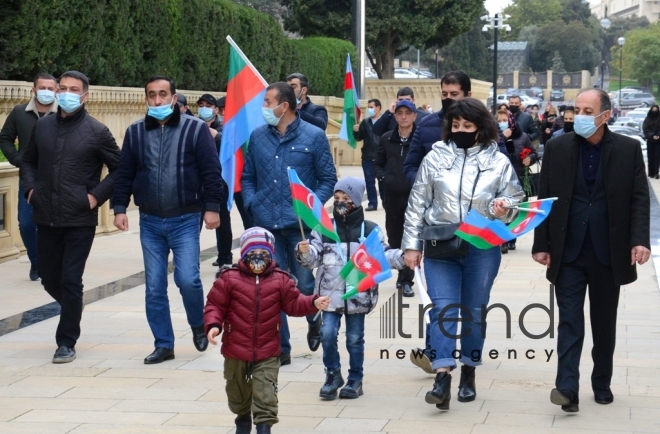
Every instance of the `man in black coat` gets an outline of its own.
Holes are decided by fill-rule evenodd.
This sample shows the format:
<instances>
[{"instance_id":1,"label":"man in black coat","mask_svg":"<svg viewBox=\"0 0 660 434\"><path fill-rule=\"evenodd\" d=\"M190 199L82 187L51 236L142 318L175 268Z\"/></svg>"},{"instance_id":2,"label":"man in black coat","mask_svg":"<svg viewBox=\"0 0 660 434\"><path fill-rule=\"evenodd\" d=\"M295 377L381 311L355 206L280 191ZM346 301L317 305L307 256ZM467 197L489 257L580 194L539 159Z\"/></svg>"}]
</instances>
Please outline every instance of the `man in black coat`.
<instances>
[{"instance_id":1,"label":"man in black coat","mask_svg":"<svg viewBox=\"0 0 660 434\"><path fill-rule=\"evenodd\" d=\"M396 95L397 99L391 102L389 109L385 111L378 121L374 123L373 130L376 135L381 136L385 134L386 132L395 130L398 125L394 116L396 104L403 100L409 100L414 106L415 102L414 91L409 87L403 87L398 90ZM422 110L415 108L416 115L416 124L429 114L427 111Z\"/></svg>"},{"instance_id":2,"label":"man in black coat","mask_svg":"<svg viewBox=\"0 0 660 434\"><path fill-rule=\"evenodd\" d=\"M34 207L33 219L38 228L37 246L39 259L38 268L44 289L61 305L61 314L56 334L57 350L53 358L53 363L65 363L73 361L76 357L75 346L80 334L80 323L83 306L83 288L82 277L98 223L98 208L112 196L116 171L119 161L120 152L112 135L107 127L89 115L84 106L88 96L89 81L85 75L77 71L68 71L59 78L57 94L58 110L57 115L43 117L36 123L29 143L23 155L21 174L28 202ZM104 164L108 169L108 175L101 181L101 175Z\"/></svg>"},{"instance_id":3,"label":"man in black coat","mask_svg":"<svg viewBox=\"0 0 660 434\"><path fill-rule=\"evenodd\" d=\"M520 96L516 95L509 96L509 111L513 114L516 125L518 125L523 132L527 134L532 142L538 139L540 134L538 128L531 115L523 111L524 109Z\"/></svg>"},{"instance_id":4,"label":"man in black coat","mask_svg":"<svg viewBox=\"0 0 660 434\"><path fill-rule=\"evenodd\" d=\"M607 94L598 88L581 91L576 100L575 133L568 133L547 142L540 178L538 199L557 197L550 216L536 229L532 251L534 260L548 267L546 278L555 285L559 316L557 348L558 364L556 387L551 394L551 402L568 412L578 412L579 364L584 338L584 304L587 285L589 289L591 324L594 345L592 351L594 366L591 377L592 387L597 404L609 404L614 400L610 387L616 334L616 319L620 287L637 279L635 264L644 264L650 257L650 200L641 148L636 140L608 131L607 122L610 117L611 103Z\"/></svg>"},{"instance_id":5,"label":"man in black coat","mask_svg":"<svg viewBox=\"0 0 660 434\"><path fill-rule=\"evenodd\" d=\"M354 125L353 134L356 141L363 141L363 145L361 149L361 158L367 193L368 202L368 206L365 211L376 211L378 202L375 184L376 179L374 169L374 161L378 147L380 137L373 133L373 124L380 118L382 105L378 99L370 99L368 102L368 116L363 119L359 125ZM384 192L381 184L379 181L379 191L381 196L381 200L384 200Z\"/></svg>"},{"instance_id":6,"label":"man in black coat","mask_svg":"<svg viewBox=\"0 0 660 434\"><path fill-rule=\"evenodd\" d=\"M306 76L300 73L293 73L287 77L287 82L294 90L297 101L297 111L301 119L325 131L328 123L328 118L327 109L323 106L312 103L308 96L309 86L309 82Z\"/></svg>"}]
</instances>

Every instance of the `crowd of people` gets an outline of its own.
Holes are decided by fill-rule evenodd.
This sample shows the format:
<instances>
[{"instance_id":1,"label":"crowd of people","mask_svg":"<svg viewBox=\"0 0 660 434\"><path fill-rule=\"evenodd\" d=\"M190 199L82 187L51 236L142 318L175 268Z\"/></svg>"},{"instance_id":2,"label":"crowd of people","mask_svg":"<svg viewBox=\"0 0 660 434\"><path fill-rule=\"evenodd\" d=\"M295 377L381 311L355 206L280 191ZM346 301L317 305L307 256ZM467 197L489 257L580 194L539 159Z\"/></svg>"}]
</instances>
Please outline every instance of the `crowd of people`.
<instances>
[{"instance_id":1,"label":"crowd of people","mask_svg":"<svg viewBox=\"0 0 660 434\"><path fill-rule=\"evenodd\" d=\"M592 386L596 402L609 405L619 289L637 278L635 266L649 260L649 192L640 145L607 129L612 107L607 93L595 88L580 92L573 106L548 107L543 114L535 106L527 113L519 96L513 96L493 114L471 94L471 80L464 71L450 71L441 80L442 110L417 109L413 89L404 86L385 110L379 99L368 100L367 116L352 130L356 140L361 140L364 179L337 176L327 137L328 110L309 99L310 82L300 72L267 87L261 112L267 124L252 131L238 194L227 190L218 161L226 100L206 93L197 100L198 112L195 117L169 77L156 75L145 83L145 116L128 127L120 150L108 128L88 114L89 79L78 71L67 71L57 79L45 73L35 76L32 100L13 109L0 134L1 150L20 171L19 225L31 264L30 273L61 306L53 364L74 361L83 307L83 271L93 242L99 206L111 198L117 229L129 230L128 207L132 199L139 209L140 240L144 259L147 319L154 338L154 349L143 361L155 365L175 358L175 341L167 292L168 254L173 253L175 284L180 290L195 349L203 352L221 336L226 390L238 433L249 433L254 422L258 433L267 433L278 420L277 383L279 367L291 363L291 344L287 316L307 316L307 345L312 352L322 347L326 377L318 395L323 399L355 399L364 394L365 317L378 304L378 285L344 301L342 297L348 289L340 271L365 239L376 232L390 268L398 271L396 286L401 296L414 297L414 270L422 265L432 305L424 348L411 352L411 363L436 377L424 400L442 410L450 409L452 371L461 363L457 400L464 403L476 399L476 368L481 364L485 335L486 305L504 253L516 249L515 242L481 250L454 235L470 210L508 224L518 216L517 205L533 196L558 199L551 214L535 232L532 259L547 267L547 278L555 285L559 311L557 380L550 401L569 413L579 410L579 365L584 336L583 308L588 287L594 340ZM324 203L333 198L332 221L338 240L302 226L292 206L288 169L295 169L301 181ZM216 230L219 272L206 301L199 271L200 229ZM653 105L643 128L649 144L649 176L658 177L660 134L659 106ZM243 222L239 260L234 262L231 250L232 233L227 202L232 193ZM536 193L522 188L528 168L539 161L538 144L546 145ZM349 361L347 380L343 377L337 343L343 317ZM385 212L385 233L364 214L378 209L378 196ZM446 318L463 318L460 335L456 322ZM366 189L367 207L361 206ZM437 325L444 319L444 333Z\"/></svg>"}]
</instances>

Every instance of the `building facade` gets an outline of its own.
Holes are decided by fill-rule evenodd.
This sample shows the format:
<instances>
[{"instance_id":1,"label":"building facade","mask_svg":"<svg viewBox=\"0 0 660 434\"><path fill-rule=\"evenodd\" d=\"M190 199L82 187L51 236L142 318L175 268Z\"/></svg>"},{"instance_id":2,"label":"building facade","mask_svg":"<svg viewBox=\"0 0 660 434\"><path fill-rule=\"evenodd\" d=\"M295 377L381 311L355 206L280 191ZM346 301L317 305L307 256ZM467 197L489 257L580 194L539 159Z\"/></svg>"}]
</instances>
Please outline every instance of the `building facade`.
<instances>
[{"instance_id":1,"label":"building facade","mask_svg":"<svg viewBox=\"0 0 660 434\"><path fill-rule=\"evenodd\" d=\"M656 0L599 0L601 1L591 2L591 12L600 19L606 16L610 18L628 18L635 15L639 17L644 16L652 23L660 20L660 1Z\"/></svg>"}]
</instances>

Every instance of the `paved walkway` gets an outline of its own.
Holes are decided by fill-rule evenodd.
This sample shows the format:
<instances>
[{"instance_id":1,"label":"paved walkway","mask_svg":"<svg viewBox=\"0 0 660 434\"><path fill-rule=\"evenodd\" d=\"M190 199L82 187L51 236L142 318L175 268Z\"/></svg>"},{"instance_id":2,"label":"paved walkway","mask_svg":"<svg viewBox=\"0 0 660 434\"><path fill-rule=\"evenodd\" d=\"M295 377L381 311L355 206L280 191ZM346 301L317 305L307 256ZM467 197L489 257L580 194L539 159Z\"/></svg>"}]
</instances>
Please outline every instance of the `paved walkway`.
<instances>
[{"instance_id":1,"label":"paved walkway","mask_svg":"<svg viewBox=\"0 0 660 434\"><path fill-rule=\"evenodd\" d=\"M581 412L569 415L548 402L556 369L555 339L548 337L536 340L525 337L517 321L522 308L534 302L550 307L549 287L542 268L530 260L531 235L520 239L517 251L505 255L492 294L491 303L505 303L512 312L511 338L506 337L505 314L496 310L490 313L485 353L496 350L500 356L494 360L487 355L483 366L477 369L477 401L462 404L453 399L450 412L440 412L423 400L434 379L410 364L408 351L424 343L418 337L417 298L410 300L402 319L403 332L412 334L412 339L381 337L380 308L367 318L364 396L356 400L321 401L317 395L324 378L321 352L309 353L305 340L306 322L302 319L291 319L293 354L292 365L281 368L279 380L280 423L272 431L281 433L396 432L507 433L660 433L660 296L654 267L650 263L640 268L638 281L622 289L613 385L614 403L605 407L594 403L590 390L590 336L587 336L582 365ZM155 366L146 366L141 361L152 350L152 337L145 318L143 285L85 305L77 360L67 365L51 365L57 316L0 336L0 433L232 433L234 417L227 408L219 349L211 346L205 354L194 351L181 300L170 279L170 297L177 342L175 360ZM85 276L86 289L104 285L106 292L125 288L120 279L142 271L136 214L130 214L131 230L127 233L96 238ZM0 265L0 318L22 318L17 314L51 302L39 284L27 280L29 264L24 258ZM539 308L526 314L524 324L529 333L540 334L548 329L549 315ZM201 264L204 287L210 288L215 271L209 258ZM381 287L381 303L388 303L395 290L392 280ZM212 248L214 240L211 232L203 233L202 249ZM380 210L367 216L383 225L384 213ZM342 167L342 175L361 174L360 168ZM235 238L239 235L240 220L234 211ZM343 371L346 376L348 354L342 349ZM658 236L654 235L654 253L659 255ZM660 219L660 210L655 200L654 216ZM660 191L660 181L652 181L656 191ZM389 350L389 359L384 359L384 350ZM455 377L453 394L459 381Z\"/></svg>"}]
</instances>

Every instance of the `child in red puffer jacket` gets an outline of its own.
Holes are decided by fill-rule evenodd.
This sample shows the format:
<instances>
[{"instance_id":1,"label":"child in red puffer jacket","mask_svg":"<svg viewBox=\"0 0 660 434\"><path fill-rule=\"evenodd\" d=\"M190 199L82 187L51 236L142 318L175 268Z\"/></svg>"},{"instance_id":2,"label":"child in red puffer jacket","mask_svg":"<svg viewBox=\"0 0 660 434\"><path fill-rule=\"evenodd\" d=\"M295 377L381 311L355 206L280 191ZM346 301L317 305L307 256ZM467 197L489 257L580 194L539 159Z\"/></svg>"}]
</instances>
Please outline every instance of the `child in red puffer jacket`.
<instances>
[{"instance_id":1,"label":"child in red puffer jacket","mask_svg":"<svg viewBox=\"0 0 660 434\"><path fill-rule=\"evenodd\" d=\"M290 316L305 316L327 308L329 304L329 297L307 296L300 294L291 275L279 269L274 260L274 235L262 228L256 227L247 230L241 237L241 260L236 266L222 270L207 297L204 318L209 341L217 346L216 337L223 331L221 352L224 357L224 374L230 410L236 414L236 434L251 433L253 412L257 433L270 433L270 427L278 421L277 381L279 368L281 311Z\"/></svg>"}]
</instances>

